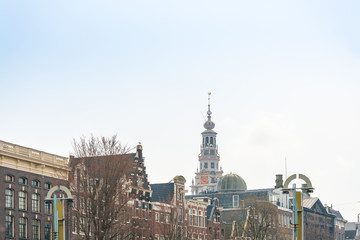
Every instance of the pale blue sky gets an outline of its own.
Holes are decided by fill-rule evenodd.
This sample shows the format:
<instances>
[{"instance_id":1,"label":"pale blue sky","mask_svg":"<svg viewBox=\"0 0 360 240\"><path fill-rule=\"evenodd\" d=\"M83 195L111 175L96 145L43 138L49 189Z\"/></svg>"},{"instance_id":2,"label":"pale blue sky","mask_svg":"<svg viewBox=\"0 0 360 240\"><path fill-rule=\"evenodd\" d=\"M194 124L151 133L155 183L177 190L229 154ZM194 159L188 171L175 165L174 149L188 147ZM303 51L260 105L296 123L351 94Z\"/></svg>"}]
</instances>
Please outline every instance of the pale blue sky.
<instances>
[{"instance_id":1,"label":"pale blue sky","mask_svg":"<svg viewBox=\"0 0 360 240\"><path fill-rule=\"evenodd\" d=\"M185 175L189 185L197 167L203 120L207 104L207 91L213 92L212 101L213 120L215 121L222 166L225 173L235 172L244 178L249 188L273 187L276 173L284 173L284 158L288 158L288 174L303 173L311 178L316 189L314 193L323 203L330 204L341 211L346 219L354 221L360 210L360 184L358 170L360 166L360 113L359 109L360 95L360 30L360 3L356 1L95 1L15 1L1 0L0 5L0 100L1 104L0 139L17 144L65 156L71 153L71 139L90 134L107 136L117 133L122 142L134 147L139 141L143 144L149 178L152 183L167 182L176 175Z\"/></svg>"}]
</instances>

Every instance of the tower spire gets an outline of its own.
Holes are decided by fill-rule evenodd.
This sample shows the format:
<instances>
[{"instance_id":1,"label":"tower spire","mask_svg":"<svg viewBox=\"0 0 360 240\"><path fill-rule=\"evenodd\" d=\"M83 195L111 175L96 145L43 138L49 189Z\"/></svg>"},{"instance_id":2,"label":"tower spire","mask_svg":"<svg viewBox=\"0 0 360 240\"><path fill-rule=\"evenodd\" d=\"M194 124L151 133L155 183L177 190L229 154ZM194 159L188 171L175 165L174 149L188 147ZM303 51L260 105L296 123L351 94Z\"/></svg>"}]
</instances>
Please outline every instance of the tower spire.
<instances>
[{"instance_id":1,"label":"tower spire","mask_svg":"<svg viewBox=\"0 0 360 240\"><path fill-rule=\"evenodd\" d=\"M211 115L212 113L210 109L210 98L211 92L208 92L208 112L207 110L208 118L207 116L208 120L211 120Z\"/></svg>"}]
</instances>

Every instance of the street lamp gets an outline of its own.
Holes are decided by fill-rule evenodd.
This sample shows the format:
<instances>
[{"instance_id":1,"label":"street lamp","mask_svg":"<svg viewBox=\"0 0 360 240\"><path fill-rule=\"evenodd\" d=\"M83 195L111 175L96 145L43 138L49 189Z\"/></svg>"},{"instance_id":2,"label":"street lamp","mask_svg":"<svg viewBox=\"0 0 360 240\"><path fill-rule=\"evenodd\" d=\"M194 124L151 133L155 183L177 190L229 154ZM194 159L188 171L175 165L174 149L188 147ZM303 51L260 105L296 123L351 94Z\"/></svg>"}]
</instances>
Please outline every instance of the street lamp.
<instances>
[{"instance_id":1,"label":"street lamp","mask_svg":"<svg viewBox=\"0 0 360 240\"><path fill-rule=\"evenodd\" d=\"M55 186L50 189L45 199L46 202L53 202L54 222L54 232L53 230L54 238L52 239L57 240L63 240L67 239L70 240L70 236L64 237L62 238L64 239L59 239L58 228L58 218L57 201L62 200L67 200L68 205L69 204L73 202L73 197L70 191L67 187L61 185L59 186ZM63 194L63 197L59 198L57 198L56 191L60 191L66 194L66 198ZM52 197L53 194L53 199ZM68 211L68 207L67 210ZM68 216L68 212L67 213Z\"/></svg>"},{"instance_id":2,"label":"street lamp","mask_svg":"<svg viewBox=\"0 0 360 240\"><path fill-rule=\"evenodd\" d=\"M294 231L293 240L302 240L303 238L303 230L302 199L302 192L311 193L312 193L314 189L311 182L309 178L302 174L294 174L289 177L286 180L284 184L284 188L281 189L284 194L289 194L290 191L292 191L294 196L294 204L293 208L294 216ZM302 188L297 188L295 183L294 183L292 188L289 188L289 184L291 181L296 179L297 177L300 179L304 180L306 184L301 187ZM301 192L296 191L297 189L301 189Z\"/></svg>"}]
</instances>

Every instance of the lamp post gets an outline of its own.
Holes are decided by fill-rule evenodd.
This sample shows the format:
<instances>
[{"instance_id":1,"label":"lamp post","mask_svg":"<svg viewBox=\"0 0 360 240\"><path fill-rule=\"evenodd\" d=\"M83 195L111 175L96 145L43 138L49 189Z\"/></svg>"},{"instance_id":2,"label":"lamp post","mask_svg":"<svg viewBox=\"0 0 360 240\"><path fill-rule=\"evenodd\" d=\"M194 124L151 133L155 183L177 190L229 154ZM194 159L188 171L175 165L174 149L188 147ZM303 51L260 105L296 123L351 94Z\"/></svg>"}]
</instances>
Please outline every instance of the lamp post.
<instances>
[{"instance_id":1,"label":"lamp post","mask_svg":"<svg viewBox=\"0 0 360 240\"><path fill-rule=\"evenodd\" d=\"M303 218L302 209L303 211L302 204L302 192L306 192L309 193L313 192L314 188L313 189L312 184L309 178L302 174L298 174L298 178L304 180L306 184L301 187L302 188L297 188L295 183L294 182L292 189L288 188L289 183L293 180L297 178L297 174L294 174L289 177L286 180L284 184L284 188L281 189L284 194L289 194L290 190L291 191L293 192L294 200L293 210L294 220L294 231L293 240L303 240ZM297 189L301 189L301 192L298 192Z\"/></svg>"},{"instance_id":2,"label":"lamp post","mask_svg":"<svg viewBox=\"0 0 360 240\"><path fill-rule=\"evenodd\" d=\"M67 187L61 185L59 186L55 186L50 189L45 199L46 202L53 202L54 223L53 239L56 240L66 240L64 239L70 240L70 235L66 237L64 234L62 239L59 239L58 218L58 213L57 204L58 200L62 201L67 200L67 203L70 203L74 200L70 191ZM60 191L66 194L66 198L63 194L63 197L59 198L57 198L56 191ZM62 206L62 211L63 209L63 204ZM63 215L63 214L64 213L60 214ZM67 221L64 222L67 223ZM52 197L53 194L53 199Z\"/></svg>"}]
</instances>

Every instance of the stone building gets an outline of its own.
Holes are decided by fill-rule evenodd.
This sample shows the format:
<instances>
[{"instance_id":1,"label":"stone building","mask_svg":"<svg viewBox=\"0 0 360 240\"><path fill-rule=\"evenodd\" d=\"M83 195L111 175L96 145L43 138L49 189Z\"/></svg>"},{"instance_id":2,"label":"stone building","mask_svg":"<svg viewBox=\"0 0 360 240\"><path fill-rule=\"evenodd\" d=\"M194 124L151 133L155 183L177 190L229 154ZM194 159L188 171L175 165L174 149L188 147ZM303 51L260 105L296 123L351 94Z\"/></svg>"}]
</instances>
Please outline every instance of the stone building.
<instances>
[{"instance_id":1,"label":"stone building","mask_svg":"<svg viewBox=\"0 0 360 240\"><path fill-rule=\"evenodd\" d=\"M0 175L2 178L0 181L0 188L5 197L0 197L0 239L30 239L39 240L41 239L50 240L51 236L53 220L52 213L52 204L44 201L46 195L48 191L52 186L66 183L69 171L67 158L60 156L2 141L0 141Z\"/></svg>"}]
</instances>

